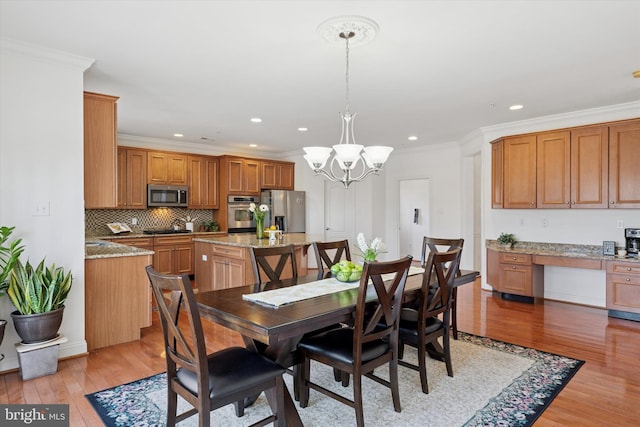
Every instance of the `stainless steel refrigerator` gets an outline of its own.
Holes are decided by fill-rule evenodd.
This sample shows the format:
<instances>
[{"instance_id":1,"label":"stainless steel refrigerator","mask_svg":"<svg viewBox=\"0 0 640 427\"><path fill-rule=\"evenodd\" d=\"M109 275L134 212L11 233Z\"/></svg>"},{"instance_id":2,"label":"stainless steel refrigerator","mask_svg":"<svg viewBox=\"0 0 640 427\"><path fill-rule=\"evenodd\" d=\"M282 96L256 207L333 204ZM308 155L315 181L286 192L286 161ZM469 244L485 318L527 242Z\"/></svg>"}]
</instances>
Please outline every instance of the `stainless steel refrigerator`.
<instances>
[{"instance_id":1,"label":"stainless steel refrigerator","mask_svg":"<svg viewBox=\"0 0 640 427\"><path fill-rule=\"evenodd\" d=\"M269 211L265 218L265 227L275 225L284 232L289 233L305 233L306 198L304 191L268 190L263 190L261 194L261 203L265 204L269 207Z\"/></svg>"}]
</instances>

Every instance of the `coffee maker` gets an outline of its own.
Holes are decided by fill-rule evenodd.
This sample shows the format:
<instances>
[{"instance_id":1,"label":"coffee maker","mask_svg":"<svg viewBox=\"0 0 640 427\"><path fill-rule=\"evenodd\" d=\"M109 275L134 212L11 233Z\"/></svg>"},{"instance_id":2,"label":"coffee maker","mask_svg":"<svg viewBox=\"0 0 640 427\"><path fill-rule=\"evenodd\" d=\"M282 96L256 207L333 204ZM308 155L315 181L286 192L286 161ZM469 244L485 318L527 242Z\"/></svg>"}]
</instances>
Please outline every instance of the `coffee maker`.
<instances>
[{"instance_id":1,"label":"coffee maker","mask_svg":"<svg viewBox=\"0 0 640 427\"><path fill-rule=\"evenodd\" d=\"M632 256L638 256L640 247L640 228L625 228L626 249L628 254Z\"/></svg>"}]
</instances>

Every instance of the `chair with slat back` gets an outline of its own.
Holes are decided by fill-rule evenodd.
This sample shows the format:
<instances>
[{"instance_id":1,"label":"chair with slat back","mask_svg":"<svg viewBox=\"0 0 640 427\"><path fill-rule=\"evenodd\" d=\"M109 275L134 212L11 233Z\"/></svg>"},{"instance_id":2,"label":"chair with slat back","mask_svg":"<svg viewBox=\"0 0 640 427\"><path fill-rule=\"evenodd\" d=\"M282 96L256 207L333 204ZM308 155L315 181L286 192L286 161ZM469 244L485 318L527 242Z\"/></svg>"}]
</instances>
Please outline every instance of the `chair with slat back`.
<instances>
[{"instance_id":1,"label":"chair with slat back","mask_svg":"<svg viewBox=\"0 0 640 427\"><path fill-rule=\"evenodd\" d=\"M446 252L429 252L425 265L418 309L403 307L400 317L399 336L399 364L419 371L421 384L423 393L428 394L428 385L426 367L426 359L427 353L438 359L443 359L446 365L448 376L453 377L453 371L450 350L450 343L449 334L453 284L460 260L462 249L457 248ZM418 349L418 366L402 361L405 343ZM437 341L438 337L442 337L443 343L441 347ZM437 285L433 286L433 277L435 277ZM442 314L442 319L437 318Z\"/></svg>"},{"instance_id":2,"label":"chair with slat back","mask_svg":"<svg viewBox=\"0 0 640 427\"><path fill-rule=\"evenodd\" d=\"M454 239L434 238L424 236L423 241L421 263L423 267L424 267L429 251L440 252L450 251L457 248L463 249L464 239ZM452 292L451 311L451 324L454 339L458 339L457 316L457 289L453 288ZM459 267L455 275L460 276Z\"/></svg>"},{"instance_id":3,"label":"chair with slat back","mask_svg":"<svg viewBox=\"0 0 640 427\"><path fill-rule=\"evenodd\" d=\"M199 426L209 427L211 411L232 403L236 405L236 414L240 417L243 413L245 399L265 392L273 404L273 415L252 425L261 426L271 422L278 426L285 426L283 368L265 357L241 347L231 347L207 355L204 334L198 308L188 275L167 275L156 272L152 266L147 266L146 271L151 283L161 322L166 355L168 400L167 407L167 425L171 426L195 414L199 414ZM178 394L194 407L182 414L177 414L177 398ZM186 313L186 318L180 318L181 313Z\"/></svg>"},{"instance_id":4,"label":"chair with slat back","mask_svg":"<svg viewBox=\"0 0 640 427\"><path fill-rule=\"evenodd\" d=\"M344 254L344 259L351 261L351 257L348 240L344 240L331 242L314 242L313 246L316 258L316 262L318 269L318 280L330 277L331 275L330 267L342 260Z\"/></svg>"},{"instance_id":5,"label":"chair with slat back","mask_svg":"<svg viewBox=\"0 0 640 427\"><path fill-rule=\"evenodd\" d=\"M285 269L289 264L290 268L286 271L291 271L291 277L297 278L298 276L294 245L286 245L288 246L252 247L250 253L255 283L263 283L280 280ZM277 259L277 263L273 262Z\"/></svg>"},{"instance_id":6,"label":"chair with slat back","mask_svg":"<svg viewBox=\"0 0 640 427\"><path fill-rule=\"evenodd\" d=\"M357 426L364 426L364 417L362 397L362 375L391 388L394 411L401 412L398 381L398 326L402 300L407 277L412 258L408 256L396 261L365 263L358 290L354 323L353 327L338 328L302 339L298 346L303 356L303 368L300 395L300 406L304 408L308 405L310 388L351 407L355 409ZM350 400L310 381L310 369L311 359L330 366L352 375L354 399ZM373 369L385 364L389 364L389 381L373 374ZM367 301L368 290L376 292L377 300ZM383 276L387 274L394 276L385 282Z\"/></svg>"}]
</instances>

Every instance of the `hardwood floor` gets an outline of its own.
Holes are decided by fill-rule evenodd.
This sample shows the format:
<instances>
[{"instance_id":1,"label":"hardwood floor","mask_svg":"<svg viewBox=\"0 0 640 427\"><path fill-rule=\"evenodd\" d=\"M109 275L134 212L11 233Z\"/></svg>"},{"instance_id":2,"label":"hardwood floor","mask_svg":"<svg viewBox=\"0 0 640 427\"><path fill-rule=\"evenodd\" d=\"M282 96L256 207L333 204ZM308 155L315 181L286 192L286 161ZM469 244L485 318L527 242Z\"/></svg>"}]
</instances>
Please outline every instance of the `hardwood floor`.
<instances>
[{"instance_id":1,"label":"hardwood floor","mask_svg":"<svg viewBox=\"0 0 640 427\"><path fill-rule=\"evenodd\" d=\"M607 317L605 310L549 301L533 305L503 300L480 288L478 283L459 288L459 330L567 356L587 361L582 368L537 421L536 426L567 426L637 425L640 415L640 323ZM59 361L57 374L22 382L17 371L0 375L0 403L69 403L71 426L95 426L102 424L84 395L161 372L165 369L160 328L155 312L153 326L145 329L141 340L92 351L89 356ZM207 346L210 351L232 345L243 345L237 334L206 321Z\"/></svg>"}]
</instances>

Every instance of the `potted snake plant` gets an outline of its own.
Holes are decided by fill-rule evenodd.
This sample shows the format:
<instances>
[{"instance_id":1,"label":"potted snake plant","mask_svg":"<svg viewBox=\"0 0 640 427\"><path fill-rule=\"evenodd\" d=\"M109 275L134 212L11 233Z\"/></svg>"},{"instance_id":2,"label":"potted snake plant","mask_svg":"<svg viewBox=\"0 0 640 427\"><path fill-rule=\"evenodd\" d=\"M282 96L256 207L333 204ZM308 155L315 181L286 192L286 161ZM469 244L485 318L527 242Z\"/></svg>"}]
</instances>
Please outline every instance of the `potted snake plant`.
<instances>
[{"instance_id":1,"label":"potted snake plant","mask_svg":"<svg viewBox=\"0 0 640 427\"><path fill-rule=\"evenodd\" d=\"M62 320L64 305L72 285L72 274L54 264L46 267L44 258L35 268L28 261L24 266L18 258L10 274L7 293L16 310L11 314L17 334L22 338L22 342L26 344L48 341L56 338Z\"/></svg>"},{"instance_id":2,"label":"potted snake plant","mask_svg":"<svg viewBox=\"0 0 640 427\"><path fill-rule=\"evenodd\" d=\"M0 229L0 297L6 293L9 281L9 275L24 249L24 247L21 243L21 239L15 239L9 242L9 238L16 227L10 227L2 226ZM0 319L0 345L2 342L7 321L4 319Z\"/></svg>"}]
</instances>

